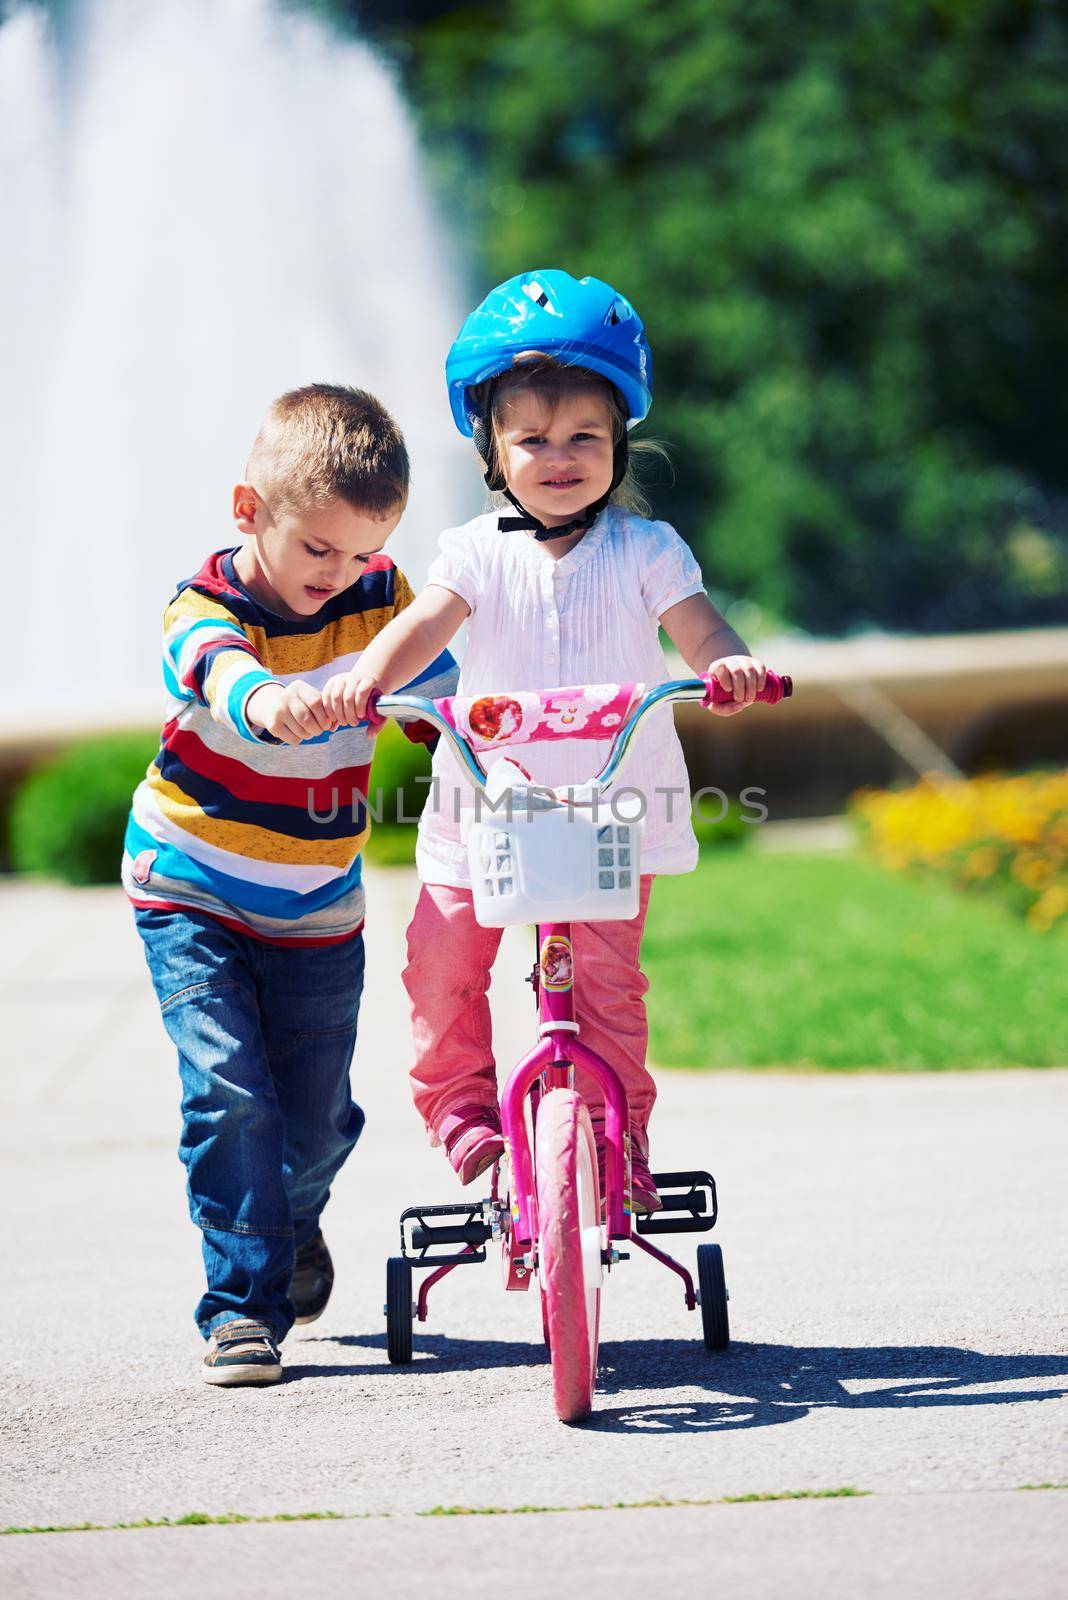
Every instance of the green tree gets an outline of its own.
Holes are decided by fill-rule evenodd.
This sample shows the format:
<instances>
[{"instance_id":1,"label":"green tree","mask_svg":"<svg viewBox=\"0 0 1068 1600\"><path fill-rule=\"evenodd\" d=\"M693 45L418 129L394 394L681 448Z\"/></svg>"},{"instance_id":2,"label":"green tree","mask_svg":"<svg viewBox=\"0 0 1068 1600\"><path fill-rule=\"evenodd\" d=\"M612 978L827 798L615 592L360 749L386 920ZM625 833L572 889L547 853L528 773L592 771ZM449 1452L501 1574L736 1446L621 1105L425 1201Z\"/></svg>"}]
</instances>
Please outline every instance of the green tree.
<instances>
[{"instance_id":1,"label":"green tree","mask_svg":"<svg viewBox=\"0 0 1068 1600\"><path fill-rule=\"evenodd\" d=\"M677 481L653 496L699 551L710 583L819 632L863 625L945 630L1064 619L1068 594L1068 404L1062 375L1068 366L1068 12L1044 0L626 0L498 0L497 5L411 5L393 32L451 213L476 247L479 290L526 266L553 265L610 279L635 301L648 326L657 368L653 431L676 447ZM363 16L390 28L389 7L363 6Z\"/></svg>"}]
</instances>

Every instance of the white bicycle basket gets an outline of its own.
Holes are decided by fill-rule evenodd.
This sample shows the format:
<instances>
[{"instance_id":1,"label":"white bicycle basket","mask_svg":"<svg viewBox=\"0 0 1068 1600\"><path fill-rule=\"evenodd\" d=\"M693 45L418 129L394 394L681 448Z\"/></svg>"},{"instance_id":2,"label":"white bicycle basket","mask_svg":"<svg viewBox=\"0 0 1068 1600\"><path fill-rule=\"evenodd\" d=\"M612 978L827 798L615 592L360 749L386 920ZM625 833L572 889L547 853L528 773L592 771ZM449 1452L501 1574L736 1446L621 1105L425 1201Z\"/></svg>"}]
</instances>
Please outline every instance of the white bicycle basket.
<instances>
[{"instance_id":1,"label":"white bicycle basket","mask_svg":"<svg viewBox=\"0 0 1068 1600\"><path fill-rule=\"evenodd\" d=\"M551 921L612 921L632 919L639 910L641 819L617 820L605 798L595 807L550 800L547 791L505 786L502 761L491 771L491 797L499 808L464 818L476 920L483 926L500 927ZM508 790L511 807L499 804Z\"/></svg>"}]
</instances>

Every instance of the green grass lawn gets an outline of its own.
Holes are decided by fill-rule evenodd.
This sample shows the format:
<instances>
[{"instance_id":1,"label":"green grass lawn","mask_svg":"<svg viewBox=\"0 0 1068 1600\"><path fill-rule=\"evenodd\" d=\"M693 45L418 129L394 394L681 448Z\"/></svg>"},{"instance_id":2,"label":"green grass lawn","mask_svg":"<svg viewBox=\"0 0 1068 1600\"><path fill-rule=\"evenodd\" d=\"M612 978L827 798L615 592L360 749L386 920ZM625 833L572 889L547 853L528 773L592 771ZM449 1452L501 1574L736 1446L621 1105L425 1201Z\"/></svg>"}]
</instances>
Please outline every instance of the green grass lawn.
<instances>
[{"instance_id":1,"label":"green grass lawn","mask_svg":"<svg viewBox=\"0 0 1068 1600\"><path fill-rule=\"evenodd\" d=\"M660 1065L696 1068L745 1067L924 1070L1010 1066L1068 1065L1068 940L1062 935L1036 933L994 902L965 896L948 886L897 876L852 853L808 855L725 850L704 856L695 874L660 878L654 886L642 963L650 979L651 1056Z\"/></svg>"}]
</instances>

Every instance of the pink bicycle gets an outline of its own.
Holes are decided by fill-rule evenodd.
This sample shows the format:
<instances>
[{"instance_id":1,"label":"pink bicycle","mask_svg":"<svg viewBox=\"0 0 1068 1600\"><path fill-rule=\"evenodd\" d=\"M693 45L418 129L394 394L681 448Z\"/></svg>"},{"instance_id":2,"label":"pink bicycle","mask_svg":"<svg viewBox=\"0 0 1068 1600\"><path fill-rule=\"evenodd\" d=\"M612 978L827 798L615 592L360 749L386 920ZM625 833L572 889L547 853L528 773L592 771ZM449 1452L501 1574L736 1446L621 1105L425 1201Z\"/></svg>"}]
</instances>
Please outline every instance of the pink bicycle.
<instances>
[{"instance_id":1,"label":"pink bicycle","mask_svg":"<svg viewBox=\"0 0 1068 1600\"><path fill-rule=\"evenodd\" d=\"M426 1322L430 1290L457 1266L486 1261L488 1241L500 1241L505 1289L523 1292L537 1276L557 1416L570 1423L591 1412L596 1377L601 1294L606 1273L628 1256L620 1247L629 1241L682 1278L687 1309L701 1308L704 1343L712 1351L729 1345L728 1297L720 1246L704 1242L697 1247L697 1289L690 1271L651 1242L650 1235L712 1230L718 1213L715 1181L705 1170L655 1174L663 1210L632 1218L629 1117L625 1092L612 1066L582 1042L576 1017L571 922L634 917L638 912L641 822L618 789L610 796L639 724L654 707L671 702L732 698L709 677L669 682L647 692L633 684L430 700L400 695L378 697L371 717L428 720L448 739L477 795L466 833L476 918L490 927L535 923L537 959L531 978L538 1002L538 1042L510 1073L500 1099L506 1158L493 1169L490 1195L482 1201L407 1208L401 1216L401 1253L387 1261L387 1349L392 1364L413 1360L413 1321ZM478 752L551 737L610 738L612 742L604 767L590 782L562 792L542 789L508 756L484 769ZM597 1081L605 1104L606 1186L603 1207L590 1111L573 1085L576 1065ZM792 692L791 678L770 673L759 699L773 704ZM413 1301L413 1267L430 1269Z\"/></svg>"}]
</instances>

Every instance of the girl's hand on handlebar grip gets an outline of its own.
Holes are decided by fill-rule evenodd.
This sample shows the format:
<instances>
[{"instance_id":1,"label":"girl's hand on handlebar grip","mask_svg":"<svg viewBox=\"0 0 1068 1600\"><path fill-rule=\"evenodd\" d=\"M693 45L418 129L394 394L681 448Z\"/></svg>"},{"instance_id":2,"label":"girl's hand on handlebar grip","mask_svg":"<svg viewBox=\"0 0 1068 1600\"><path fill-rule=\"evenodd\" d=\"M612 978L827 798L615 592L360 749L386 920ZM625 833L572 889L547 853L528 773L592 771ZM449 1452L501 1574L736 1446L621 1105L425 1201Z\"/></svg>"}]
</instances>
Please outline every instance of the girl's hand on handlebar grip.
<instances>
[{"instance_id":1,"label":"girl's hand on handlebar grip","mask_svg":"<svg viewBox=\"0 0 1068 1600\"><path fill-rule=\"evenodd\" d=\"M767 669L764 663L748 656L735 655L722 658L712 663L704 677L709 686L709 694L705 702L706 708L717 716L732 716L754 703L764 688L767 676Z\"/></svg>"},{"instance_id":2,"label":"girl's hand on handlebar grip","mask_svg":"<svg viewBox=\"0 0 1068 1600\"><path fill-rule=\"evenodd\" d=\"M336 718L336 726L354 726L362 721L381 722L368 713L368 702L371 696L379 690L375 679L361 674L357 665L350 673L338 674L328 680L323 690L323 702Z\"/></svg>"},{"instance_id":3,"label":"girl's hand on handlebar grip","mask_svg":"<svg viewBox=\"0 0 1068 1600\"><path fill-rule=\"evenodd\" d=\"M380 713L378 709L378 703L382 696L382 691L376 687L368 696L364 714L371 730L376 733L385 726L388 718Z\"/></svg>"},{"instance_id":4,"label":"girl's hand on handlebar grip","mask_svg":"<svg viewBox=\"0 0 1068 1600\"><path fill-rule=\"evenodd\" d=\"M721 714L729 715L744 708L743 703L735 703L733 697L733 676L731 690L726 689L718 676L711 672L702 678L708 689L702 705ZM764 703L775 704L793 694L793 681L791 675L778 673L769 669L765 669L764 683L756 692L755 698ZM736 658L729 659L749 662L750 658Z\"/></svg>"}]
</instances>

